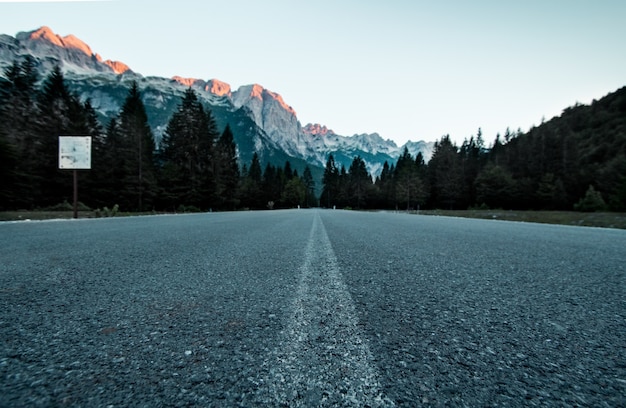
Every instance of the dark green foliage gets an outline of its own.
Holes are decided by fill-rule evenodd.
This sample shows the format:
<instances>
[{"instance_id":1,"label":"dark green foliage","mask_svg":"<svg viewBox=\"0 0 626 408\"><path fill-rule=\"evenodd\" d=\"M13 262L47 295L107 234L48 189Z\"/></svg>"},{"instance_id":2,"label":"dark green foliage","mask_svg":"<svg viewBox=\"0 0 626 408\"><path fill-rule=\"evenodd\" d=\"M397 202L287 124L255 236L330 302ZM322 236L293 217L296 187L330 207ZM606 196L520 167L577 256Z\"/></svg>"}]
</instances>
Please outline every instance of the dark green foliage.
<instances>
[{"instance_id":1,"label":"dark green foliage","mask_svg":"<svg viewBox=\"0 0 626 408\"><path fill-rule=\"evenodd\" d=\"M34 119L38 116L37 101L37 90L35 86L38 78L33 57L28 57L19 64L16 60L13 65L5 70L4 74L5 78L0 83L0 140L6 146L2 148L7 161L3 166L3 182L2 207L7 208L33 208L40 181L37 173L38 165L36 150L38 143L38 137Z\"/></svg>"},{"instance_id":2,"label":"dark green foliage","mask_svg":"<svg viewBox=\"0 0 626 408\"><path fill-rule=\"evenodd\" d=\"M309 207L315 207L318 205L316 196L315 195L315 183L310 167L306 165L302 178L302 182L304 186L304 190L305 194L304 199L304 206Z\"/></svg>"},{"instance_id":3,"label":"dark green foliage","mask_svg":"<svg viewBox=\"0 0 626 408\"><path fill-rule=\"evenodd\" d=\"M395 168L394 179L395 183L396 203L398 208L409 210L412 208L416 208L424 204L426 196L426 192L423 181L424 169L424 163L421 156L413 160L406 147L398 160Z\"/></svg>"},{"instance_id":4,"label":"dark green foliage","mask_svg":"<svg viewBox=\"0 0 626 408\"><path fill-rule=\"evenodd\" d=\"M331 209L338 204L337 203L339 196L339 170L335 163L334 157L331 153L327 160L323 176L322 184L324 185L320 199L321 205Z\"/></svg>"},{"instance_id":5,"label":"dark green foliage","mask_svg":"<svg viewBox=\"0 0 626 408\"><path fill-rule=\"evenodd\" d=\"M217 208L233 210L237 208L239 204L239 200L237 196L237 189L239 184L240 174L237 156L237 148L231 128L228 124L221 136L218 140L215 149L215 169Z\"/></svg>"},{"instance_id":6,"label":"dark green foliage","mask_svg":"<svg viewBox=\"0 0 626 408\"><path fill-rule=\"evenodd\" d=\"M432 158L428 165L429 182L431 187L430 198L431 206L438 208L453 209L461 207L464 190L467 186L464 182L460 158L457 147L453 144L448 136L444 136L439 142L436 142Z\"/></svg>"},{"instance_id":7,"label":"dark green foliage","mask_svg":"<svg viewBox=\"0 0 626 408\"><path fill-rule=\"evenodd\" d=\"M590 185L584 197L579 200L574 206L575 211L590 212L601 211L606 209L606 204L600 193L594 189L593 185Z\"/></svg>"},{"instance_id":8,"label":"dark green foliage","mask_svg":"<svg viewBox=\"0 0 626 408\"><path fill-rule=\"evenodd\" d=\"M133 83L129 90L123 81L108 87L108 92L127 93L121 111L110 115L105 132L90 101L82 101L72 92L58 67L47 73L40 84L35 59L27 57L6 69L0 81L0 209L48 207L72 200L72 172L58 170L58 137L62 135L92 135L92 170L79 173L79 199L94 209L118 204L123 211L158 209L206 209L269 208L281 208L318 205L316 187L321 190L320 204L327 207L376 208L468 208L482 205L507 209L565 209L626 211L626 87L586 106L578 104L563 111L562 115L524 133L507 129L502 137L498 134L490 148L485 147L481 130L458 147L446 135L437 143L431 160L427 165L419 154L414 159L406 149L395 163L387 162L373 184L362 157L350 157L340 151L329 156L325 169L309 167L304 160L292 158L275 148L265 146L252 156L255 125L243 110L233 111L218 105L205 109L190 88L179 102L170 97L161 102L169 107L181 104L171 117L157 156L147 108L163 124L163 111L142 101L155 99L157 90L145 81ZM83 89L76 80L71 89ZM240 173L239 162L246 164Z\"/></svg>"},{"instance_id":9,"label":"dark green foliage","mask_svg":"<svg viewBox=\"0 0 626 408\"><path fill-rule=\"evenodd\" d=\"M305 201L306 195L306 187L302 180L296 176L290 179L286 184L283 192L281 196L281 201L284 206L292 208L302 205Z\"/></svg>"},{"instance_id":10,"label":"dark green foliage","mask_svg":"<svg viewBox=\"0 0 626 408\"><path fill-rule=\"evenodd\" d=\"M117 202L122 209L129 209L141 211L152 208L157 192L157 181L155 171L155 144L151 129L148 124L148 120L144 104L141 98L141 94L137 83L133 82L119 116L117 129L120 145L118 149L121 181L122 185Z\"/></svg>"},{"instance_id":11,"label":"dark green foliage","mask_svg":"<svg viewBox=\"0 0 626 408\"><path fill-rule=\"evenodd\" d=\"M348 202L351 207L359 209L366 208L368 199L370 199L373 188L372 179L368 172L364 161L360 156L356 156L353 161L350 167L347 179L347 186Z\"/></svg>"},{"instance_id":12,"label":"dark green foliage","mask_svg":"<svg viewBox=\"0 0 626 408\"><path fill-rule=\"evenodd\" d=\"M240 190L241 203L245 208L258 209L262 209L266 207L267 203L261 187L262 185L262 173L260 161L257 153L254 153L249 169L245 170L241 181Z\"/></svg>"},{"instance_id":13,"label":"dark green foliage","mask_svg":"<svg viewBox=\"0 0 626 408\"><path fill-rule=\"evenodd\" d=\"M161 173L160 181L162 193L161 200L165 208L175 208L182 204L205 209L210 209L215 202L216 189L215 178L218 167L214 160L214 144L218 134L215 122L212 117L210 111L206 111L191 88L186 91L178 110L173 115L169 122L162 140L160 149Z\"/></svg>"},{"instance_id":14,"label":"dark green foliage","mask_svg":"<svg viewBox=\"0 0 626 408\"><path fill-rule=\"evenodd\" d=\"M514 193L515 184L513 179L509 172L497 165L493 164L488 164L480 173L476 178L475 182L476 198L476 204L479 205L485 204L488 208L510 208L511 203Z\"/></svg>"}]
</instances>

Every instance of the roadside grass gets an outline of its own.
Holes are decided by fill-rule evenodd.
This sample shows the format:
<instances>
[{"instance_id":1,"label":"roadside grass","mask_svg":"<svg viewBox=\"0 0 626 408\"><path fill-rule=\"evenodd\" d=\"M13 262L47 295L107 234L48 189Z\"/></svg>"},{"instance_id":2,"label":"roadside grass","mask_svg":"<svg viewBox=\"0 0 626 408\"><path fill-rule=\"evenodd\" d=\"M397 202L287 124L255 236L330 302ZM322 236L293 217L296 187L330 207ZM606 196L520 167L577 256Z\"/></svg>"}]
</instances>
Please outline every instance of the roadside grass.
<instances>
[{"instance_id":1,"label":"roadside grass","mask_svg":"<svg viewBox=\"0 0 626 408\"><path fill-rule=\"evenodd\" d=\"M457 217L527 222L581 226L626 229L626 213L598 212L548 211L518 211L496 210L420 210L419 215ZM73 219L73 211L5 211L0 213L0 221L12 221L66 219ZM116 212L115 217L146 215L154 215L156 212L136 213ZM78 218L97 218L95 211L78 211Z\"/></svg>"},{"instance_id":2,"label":"roadside grass","mask_svg":"<svg viewBox=\"0 0 626 408\"><path fill-rule=\"evenodd\" d=\"M0 212L0 221L23 221L30 220L34 221L60 219L73 219L73 211L47 211L43 210L39 211L31 211L21 210L19 211L4 211ZM78 211L78 219L97 218L101 218L96 215L96 211L90 210ZM142 215L153 215L153 212L145 213L136 213L116 212L115 217Z\"/></svg>"},{"instance_id":3,"label":"roadside grass","mask_svg":"<svg viewBox=\"0 0 626 408\"><path fill-rule=\"evenodd\" d=\"M459 217L470 218L487 219L554 224L611 228L626 229L626 213L602 212L548 211L518 211L496 210L423 210L418 213L422 215Z\"/></svg>"}]
</instances>

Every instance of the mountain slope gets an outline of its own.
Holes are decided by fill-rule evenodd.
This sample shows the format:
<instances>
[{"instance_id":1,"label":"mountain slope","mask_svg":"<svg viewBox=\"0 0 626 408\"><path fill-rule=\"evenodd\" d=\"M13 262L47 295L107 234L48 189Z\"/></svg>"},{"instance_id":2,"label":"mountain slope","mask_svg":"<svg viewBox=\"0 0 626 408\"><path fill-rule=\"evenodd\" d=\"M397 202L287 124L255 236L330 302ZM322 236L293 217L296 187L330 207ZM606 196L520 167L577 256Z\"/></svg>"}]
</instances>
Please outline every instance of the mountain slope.
<instances>
[{"instance_id":1,"label":"mountain slope","mask_svg":"<svg viewBox=\"0 0 626 408\"><path fill-rule=\"evenodd\" d=\"M348 167L354 156L360 155L365 161L369 171L374 175L379 173L385 161L394 163L406 145L413 156L421 151L427 161L431 157L433 144L424 142L410 142L400 147L390 140L385 140L377 134L354 135L349 137L338 135L321 125L309 125L302 127L293 108L286 103L279 94L266 89L257 84L245 85L234 91L227 83L214 79L206 81L199 79L175 77L170 79L159 77L143 77L122 62L105 60L80 39L72 35L63 37L56 34L48 27L42 27L37 30L19 33L14 37L0 34L0 68L4 69L27 55L34 56L41 74L45 76L55 66L60 66L70 89L78 93L83 100L89 98L104 124L118 113L132 82L136 81L139 85L152 129L158 144L172 114L179 104L184 91L190 87L196 91L201 101L209 107L214 115L221 130L229 123L234 134L242 164L249 163L254 152L258 153L262 162L282 166L286 160L290 160L293 167L302 171L307 164L313 167L318 180L329 154L333 154L339 164Z\"/></svg>"}]
</instances>

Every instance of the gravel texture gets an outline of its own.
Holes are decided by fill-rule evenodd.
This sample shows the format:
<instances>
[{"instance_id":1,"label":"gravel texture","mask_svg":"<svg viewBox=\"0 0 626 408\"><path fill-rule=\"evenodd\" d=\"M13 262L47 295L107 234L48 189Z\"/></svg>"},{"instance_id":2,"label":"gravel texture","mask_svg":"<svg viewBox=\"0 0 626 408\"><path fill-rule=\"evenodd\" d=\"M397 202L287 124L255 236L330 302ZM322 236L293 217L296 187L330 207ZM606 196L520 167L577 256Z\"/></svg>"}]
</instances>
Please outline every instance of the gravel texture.
<instances>
[{"instance_id":1,"label":"gravel texture","mask_svg":"<svg viewBox=\"0 0 626 408\"><path fill-rule=\"evenodd\" d=\"M0 224L0 407L244 406L601 406L626 406L626 231L379 213L312 210L295 210Z\"/></svg>"}]
</instances>

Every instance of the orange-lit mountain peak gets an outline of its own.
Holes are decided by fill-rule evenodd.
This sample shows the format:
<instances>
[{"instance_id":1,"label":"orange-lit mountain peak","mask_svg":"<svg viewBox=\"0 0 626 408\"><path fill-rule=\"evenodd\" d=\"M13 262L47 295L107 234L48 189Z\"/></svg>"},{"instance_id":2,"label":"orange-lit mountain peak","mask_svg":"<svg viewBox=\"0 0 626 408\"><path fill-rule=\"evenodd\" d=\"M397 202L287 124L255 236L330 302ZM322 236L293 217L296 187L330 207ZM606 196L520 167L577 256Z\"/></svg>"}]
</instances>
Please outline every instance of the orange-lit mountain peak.
<instances>
[{"instance_id":1,"label":"orange-lit mountain peak","mask_svg":"<svg viewBox=\"0 0 626 408\"><path fill-rule=\"evenodd\" d=\"M62 37L56 34L47 26L44 26L34 31L28 36L32 40L44 40L49 42L54 45L65 48L70 48L79 50L85 54L91 56L93 53L90 47L80 39L73 35Z\"/></svg>"},{"instance_id":2,"label":"orange-lit mountain peak","mask_svg":"<svg viewBox=\"0 0 626 408\"><path fill-rule=\"evenodd\" d=\"M43 39L54 44L55 45L62 46L62 43L60 39L48 26L43 26L38 29L30 33L29 38L35 40Z\"/></svg>"},{"instance_id":3,"label":"orange-lit mountain peak","mask_svg":"<svg viewBox=\"0 0 626 408\"><path fill-rule=\"evenodd\" d=\"M191 87L199 81L201 81L200 80L193 78L184 78L179 76L176 76L172 77L173 80L185 86L190 87Z\"/></svg>"},{"instance_id":4,"label":"orange-lit mountain peak","mask_svg":"<svg viewBox=\"0 0 626 408\"><path fill-rule=\"evenodd\" d=\"M106 60L106 61L102 62L110 67L111 67L116 74L122 74L128 71L130 71L130 67L129 67L125 64L121 62L117 61Z\"/></svg>"},{"instance_id":5,"label":"orange-lit mountain peak","mask_svg":"<svg viewBox=\"0 0 626 408\"><path fill-rule=\"evenodd\" d=\"M311 135L316 136L326 136L335 135L334 131L332 129L328 129L325 125L316 124L308 123L303 129L304 132Z\"/></svg>"},{"instance_id":6,"label":"orange-lit mountain peak","mask_svg":"<svg viewBox=\"0 0 626 408\"><path fill-rule=\"evenodd\" d=\"M85 43L74 35L69 35L61 39L63 43L66 48L72 48L80 50L87 55L93 55L91 48Z\"/></svg>"},{"instance_id":7,"label":"orange-lit mountain peak","mask_svg":"<svg viewBox=\"0 0 626 408\"><path fill-rule=\"evenodd\" d=\"M283 100L282 96L276 93L269 91L265 91L272 96L284 109L290 112L295 116L297 116L295 110L290 106Z\"/></svg>"},{"instance_id":8,"label":"orange-lit mountain peak","mask_svg":"<svg viewBox=\"0 0 626 408\"><path fill-rule=\"evenodd\" d=\"M250 96L255 98L262 99L263 91L265 90L261 85L257 84L253 84L251 89Z\"/></svg>"},{"instance_id":9,"label":"orange-lit mountain peak","mask_svg":"<svg viewBox=\"0 0 626 408\"><path fill-rule=\"evenodd\" d=\"M216 79L210 79L205 87L205 91L209 92L218 96L231 96L231 89L230 85L224 82L220 81Z\"/></svg>"}]
</instances>

